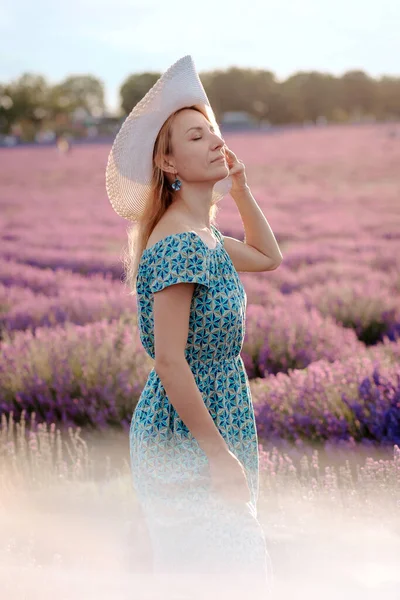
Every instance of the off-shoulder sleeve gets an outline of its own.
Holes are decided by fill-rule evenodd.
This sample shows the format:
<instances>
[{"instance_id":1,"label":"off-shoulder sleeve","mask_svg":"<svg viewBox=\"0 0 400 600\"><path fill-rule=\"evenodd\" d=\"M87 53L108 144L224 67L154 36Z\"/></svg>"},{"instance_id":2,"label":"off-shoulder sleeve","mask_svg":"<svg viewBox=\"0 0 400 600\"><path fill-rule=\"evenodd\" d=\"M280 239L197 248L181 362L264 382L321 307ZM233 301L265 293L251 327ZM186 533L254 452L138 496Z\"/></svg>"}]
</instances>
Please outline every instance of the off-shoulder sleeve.
<instances>
[{"instance_id":1,"label":"off-shoulder sleeve","mask_svg":"<svg viewBox=\"0 0 400 600\"><path fill-rule=\"evenodd\" d=\"M220 241L223 246L224 244L224 237L217 227L212 224L211 223L211 228L212 228L215 234L215 235L219 241Z\"/></svg>"},{"instance_id":2,"label":"off-shoulder sleeve","mask_svg":"<svg viewBox=\"0 0 400 600\"><path fill-rule=\"evenodd\" d=\"M209 268L207 254L207 250L196 235L189 232L172 235L158 243L152 258L152 268L150 271L150 290L154 293L160 291L168 286L184 282L201 284L209 288Z\"/></svg>"}]
</instances>

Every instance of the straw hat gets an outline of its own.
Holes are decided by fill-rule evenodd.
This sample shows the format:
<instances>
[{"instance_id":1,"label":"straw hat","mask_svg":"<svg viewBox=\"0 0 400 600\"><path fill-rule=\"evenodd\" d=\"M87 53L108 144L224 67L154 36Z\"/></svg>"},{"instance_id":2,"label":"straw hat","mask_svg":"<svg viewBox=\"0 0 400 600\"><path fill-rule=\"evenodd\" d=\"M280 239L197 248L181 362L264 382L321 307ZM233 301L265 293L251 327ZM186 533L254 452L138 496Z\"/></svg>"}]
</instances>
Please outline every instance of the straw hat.
<instances>
[{"instance_id":1,"label":"straw hat","mask_svg":"<svg viewBox=\"0 0 400 600\"><path fill-rule=\"evenodd\" d=\"M197 72L191 55L186 55L177 61L161 76L147 93L135 106L123 123L114 140L108 159L106 170L106 191L112 206L119 216L132 221L138 221L150 197L150 189L153 166L153 149L158 134L166 119L178 109L193 105L197 105L204 110L217 133L221 135L215 116ZM232 178L228 175L216 183L213 188L212 203L217 202L231 189Z\"/></svg>"}]
</instances>

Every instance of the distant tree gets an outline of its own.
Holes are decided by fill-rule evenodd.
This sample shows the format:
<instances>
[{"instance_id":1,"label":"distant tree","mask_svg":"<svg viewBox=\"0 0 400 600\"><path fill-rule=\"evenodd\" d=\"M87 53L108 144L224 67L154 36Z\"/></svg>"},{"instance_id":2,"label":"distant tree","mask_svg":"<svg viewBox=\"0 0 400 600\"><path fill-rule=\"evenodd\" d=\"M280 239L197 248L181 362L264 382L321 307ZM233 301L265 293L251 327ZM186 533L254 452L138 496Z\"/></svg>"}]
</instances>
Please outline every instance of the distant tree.
<instances>
[{"instance_id":1,"label":"distant tree","mask_svg":"<svg viewBox=\"0 0 400 600\"><path fill-rule=\"evenodd\" d=\"M35 130L46 115L44 106L46 102L47 86L46 80L43 76L28 73L24 73L18 78L2 88L0 103L0 115L1 131L4 133L9 133L12 126L18 119L23 119L25 129L30 132L30 136L34 135Z\"/></svg>"},{"instance_id":2,"label":"distant tree","mask_svg":"<svg viewBox=\"0 0 400 600\"><path fill-rule=\"evenodd\" d=\"M400 119L400 79L392 76L382 76L377 83L377 113L380 118L387 117L394 119Z\"/></svg>"},{"instance_id":3,"label":"distant tree","mask_svg":"<svg viewBox=\"0 0 400 600\"><path fill-rule=\"evenodd\" d=\"M77 76L69 76L63 81L55 85L50 91L49 96L48 104L52 111L56 113L63 111L70 114L77 109L83 109L90 115L94 117L99 116L105 111L104 90L104 84L98 79L89 75L79 75Z\"/></svg>"},{"instance_id":4,"label":"distant tree","mask_svg":"<svg viewBox=\"0 0 400 600\"><path fill-rule=\"evenodd\" d=\"M146 72L144 73L130 75L122 84L119 91L121 103L121 108L125 115L129 114L133 108L147 93L161 75L160 73L152 72Z\"/></svg>"},{"instance_id":5,"label":"distant tree","mask_svg":"<svg viewBox=\"0 0 400 600\"><path fill-rule=\"evenodd\" d=\"M338 105L350 115L364 115L372 113L378 108L378 88L376 80L359 70L347 71L340 79Z\"/></svg>"}]
</instances>

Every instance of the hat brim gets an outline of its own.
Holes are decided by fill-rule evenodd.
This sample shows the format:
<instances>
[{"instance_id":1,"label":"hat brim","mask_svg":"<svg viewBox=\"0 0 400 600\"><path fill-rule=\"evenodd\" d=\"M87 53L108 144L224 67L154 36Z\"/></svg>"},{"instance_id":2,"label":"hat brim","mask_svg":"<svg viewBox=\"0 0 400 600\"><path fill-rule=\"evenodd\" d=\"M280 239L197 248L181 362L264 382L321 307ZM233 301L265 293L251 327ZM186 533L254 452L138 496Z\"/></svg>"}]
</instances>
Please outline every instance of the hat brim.
<instances>
[{"instance_id":1,"label":"hat brim","mask_svg":"<svg viewBox=\"0 0 400 600\"><path fill-rule=\"evenodd\" d=\"M187 55L177 61L160 77L139 103L137 103L123 123L117 134L108 157L106 172L106 189L111 205L120 216L132 221L139 220L151 195L151 184L153 168L153 150L158 133L168 117L181 108L196 105L205 113L219 135L221 133L213 111L196 70L192 57ZM218 202L231 188L232 183L230 175L227 176L215 183L212 195L212 204Z\"/></svg>"}]
</instances>

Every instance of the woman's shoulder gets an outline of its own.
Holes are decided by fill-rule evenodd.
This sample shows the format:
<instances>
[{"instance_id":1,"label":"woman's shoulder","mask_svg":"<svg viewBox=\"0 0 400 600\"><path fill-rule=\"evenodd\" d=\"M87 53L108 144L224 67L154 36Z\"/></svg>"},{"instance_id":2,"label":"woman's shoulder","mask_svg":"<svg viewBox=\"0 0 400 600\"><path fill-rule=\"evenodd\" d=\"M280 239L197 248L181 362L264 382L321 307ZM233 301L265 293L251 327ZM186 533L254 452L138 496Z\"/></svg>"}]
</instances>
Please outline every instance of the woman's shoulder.
<instances>
[{"instance_id":1,"label":"woman's shoulder","mask_svg":"<svg viewBox=\"0 0 400 600\"><path fill-rule=\"evenodd\" d=\"M154 236L152 241L151 236L139 262L138 277L149 284L152 291L157 291L166 285L185 281L201 283L207 286L209 282L209 272L210 260L219 253L223 246L223 236L215 226L210 225L217 242L214 247L209 247L197 233L191 230L177 231L170 233L165 229L162 236Z\"/></svg>"},{"instance_id":2,"label":"woman's shoulder","mask_svg":"<svg viewBox=\"0 0 400 600\"><path fill-rule=\"evenodd\" d=\"M142 257L150 256L155 254L159 255L171 252L179 252L186 249L195 249L199 248L206 251L207 249L212 250L197 233L191 230L183 230L170 225L169 227L163 227L155 231L154 229L150 236L145 249L143 250ZM223 237L215 225L211 224L211 228L218 244L222 243Z\"/></svg>"},{"instance_id":3,"label":"woman's shoulder","mask_svg":"<svg viewBox=\"0 0 400 600\"><path fill-rule=\"evenodd\" d=\"M163 256L169 256L180 253L196 241L193 237L191 231L180 231L165 235L148 243L147 247L143 251L142 258L153 257L155 258Z\"/></svg>"}]
</instances>

